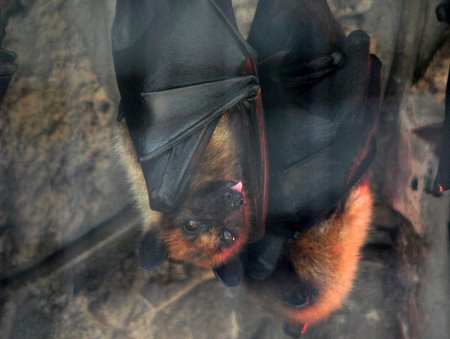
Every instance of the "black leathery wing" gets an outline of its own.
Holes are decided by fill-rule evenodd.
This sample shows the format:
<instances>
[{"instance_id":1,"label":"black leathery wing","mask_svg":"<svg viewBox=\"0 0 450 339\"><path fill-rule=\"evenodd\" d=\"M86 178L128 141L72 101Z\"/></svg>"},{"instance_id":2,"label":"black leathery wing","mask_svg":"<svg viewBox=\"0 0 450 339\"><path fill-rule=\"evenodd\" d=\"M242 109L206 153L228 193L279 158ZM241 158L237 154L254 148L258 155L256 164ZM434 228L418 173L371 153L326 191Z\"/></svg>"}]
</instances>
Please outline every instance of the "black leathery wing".
<instances>
[{"instance_id":1,"label":"black leathery wing","mask_svg":"<svg viewBox=\"0 0 450 339\"><path fill-rule=\"evenodd\" d=\"M263 231L266 209L267 171L265 129L258 82L255 56L252 49L239 34L234 19L228 14L232 12L231 1L193 0L180 1L174 0L117 0L116 15L112 30L112 41L114 64L121 98L119 117L124 117L145 177L151 208L168 214L174 211L186 195L195 166L206 147L222 114L226 111L241 115L242 140L232 140L246 148L247 159L241 159L244 178L248 184L250 197L254 203L254 224L258 229L253 229L253 236L260 237Z\"/></svg>"}]
</instances>

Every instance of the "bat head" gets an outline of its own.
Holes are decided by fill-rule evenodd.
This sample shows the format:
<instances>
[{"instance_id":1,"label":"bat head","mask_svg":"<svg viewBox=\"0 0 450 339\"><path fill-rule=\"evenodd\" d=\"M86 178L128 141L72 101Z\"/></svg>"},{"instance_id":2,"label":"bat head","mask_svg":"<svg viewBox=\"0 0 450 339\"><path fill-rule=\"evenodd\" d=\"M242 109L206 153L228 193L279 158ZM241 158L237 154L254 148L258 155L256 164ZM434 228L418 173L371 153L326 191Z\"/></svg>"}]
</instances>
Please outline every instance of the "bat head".
<instances>
[{"instance_id":1,"label":"bat head","mask_svg":"<svg viewBox=\"0 0 450 339\"><path fill-rule=\"evenodd\" d=\"M212 268L226 262L238 252L247 239L250 228L249 206L246 202L246 195L242 182L228 181L211 182L189 195L175 212L171 214L163 215L161 222L163 227L158 230L152 230L147 233L142 240L139 252L141 262L144 268L150 269L157 265L167 256L173 259L189 262L204 268Z\"/></svg>"},{"instance_id":2,"label":"bat head","mask_svg":"<svg viewBox=\"0 0 450 339\"><path fill-rule=\"evenodd\" d=\"M331 216L321 221L312 227L304 231L298 239L289 241L284 254L278 263L276 271L266 280L259 281L251 279L246 279L246 285L264 307L276 317L285 322L297 325L305 324L312 325L324 319L342 306L352 288L360 257L360 251L364 243L370 224L373 204L368 181L364 181L352 190L346 198L342 201Z\"/></svg>"},{"instance_id":3,"label":"bat head","mask_svg":"<svg viewBox=\"0 0 450 339\"><path fill-rule=\"evenodd\" d=\"M259 146L259 138L249 131L248 126L252 120L241 113L237 107L221 116L206 147L192 172L186 193L172 211L161 213L150 231L144 235L139 251L142 266L146 269L151 269L162 261L167 256L173 259L191 263L199 267L219 269L226 265L228 269L242 247L248 242L256 241L262 234L264 228L265 206L265 181L259 179L265 177L266 170L258 156L258 148L264 146L263 142Z\"/></svg>"}]
</instances>

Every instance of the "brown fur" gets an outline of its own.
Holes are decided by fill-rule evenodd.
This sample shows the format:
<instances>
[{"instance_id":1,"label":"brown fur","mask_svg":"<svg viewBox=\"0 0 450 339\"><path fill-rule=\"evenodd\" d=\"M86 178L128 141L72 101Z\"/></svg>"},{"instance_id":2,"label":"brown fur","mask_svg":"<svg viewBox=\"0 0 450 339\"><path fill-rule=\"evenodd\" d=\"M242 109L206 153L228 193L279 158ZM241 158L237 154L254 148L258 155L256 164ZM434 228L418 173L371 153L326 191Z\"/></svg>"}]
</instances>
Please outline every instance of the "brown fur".
<instances>
[{"instance_id":1,"label":"brown fur","mask_svg":"<svg viewBox=\"0 0 450 339\"><path fill-rule=\"evenodd\" d=\"M306 306L296 309L283 303L286 291L292 291L296 286L295 282L288 283L275 274L266 282L248 282L266 308L272 312L283 321L298 324L313 324L325 318L332 312L338 309L347 297L352 287L356 273L359 259L359 253L367 234L371 219L372 200L368 183L363 183L351 192L343 208L334 213L330 218L309 229L297 240L288 243L288 256L297 276L302 283L314 288L316 296L311 298Z\"/></svg>"},{"instance_id":2,"label":"brown fur","mask_svg":"<svg viewBox=\"0 0 450 339\"><path fill-rule=\"evenodd\" d=\"M244 231L238 241L228 249L220 248L218 236L213 231L205 233L195 240L188 239L182 231L178 228L171 227L179 215L185 213L183 204L174 215L166 215L150 209L149 200L144 177L125 124L122 122L116 134L116 151L119 155L127 173L133 195L136 201L142 216L144 232L156 227L160 228L160 238L167 246L170 257L177 260L188 261L204 268L210 268L218 265L227 260L229 256L239 250L246 240L249 231L250 215L248 206L243 209ZM231 113L225 113L220 120L205 151L197 165L191 180L186 201L198 190L217 180L228 180L232 181L241 180L239 161L242 155L234 140L238 137L234 134L232 126L234 118ZM245 195L245 186L243 194Z\"/></svg>"}]
</instances>

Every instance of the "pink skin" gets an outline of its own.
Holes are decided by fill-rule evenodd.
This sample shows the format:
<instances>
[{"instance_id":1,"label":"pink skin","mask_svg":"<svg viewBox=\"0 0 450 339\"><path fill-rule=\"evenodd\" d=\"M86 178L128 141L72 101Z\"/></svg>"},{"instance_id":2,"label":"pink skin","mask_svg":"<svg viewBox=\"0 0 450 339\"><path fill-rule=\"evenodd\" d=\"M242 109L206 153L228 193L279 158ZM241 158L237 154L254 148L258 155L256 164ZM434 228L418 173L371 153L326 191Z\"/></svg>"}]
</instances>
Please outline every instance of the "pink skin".
<instances>
[{"instance_id":1,"label":"pink skin","mask_svg":"<svg viewBox=\"0 0 450 339\"><path fill-rule=\"evenodd\" d=\"M232 186L231 189L236 191L240 193L242 193L243 185L241 181L239 181L236 185Z\"/></svg>"}]
</instances>

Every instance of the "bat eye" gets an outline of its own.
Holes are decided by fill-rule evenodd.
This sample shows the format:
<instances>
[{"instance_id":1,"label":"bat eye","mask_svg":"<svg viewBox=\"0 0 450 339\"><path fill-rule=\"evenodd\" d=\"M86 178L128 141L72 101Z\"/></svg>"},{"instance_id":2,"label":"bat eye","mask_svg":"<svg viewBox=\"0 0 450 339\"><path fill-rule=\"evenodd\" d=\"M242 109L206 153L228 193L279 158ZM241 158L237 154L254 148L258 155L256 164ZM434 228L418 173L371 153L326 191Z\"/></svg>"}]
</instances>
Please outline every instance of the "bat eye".
<instances>
[{"instance_id":1,"label":"bat eye","mask_svg":"<svg viewBox=\"0 0 450 339\"><path fill-rule=\"evenodd\" d=\"M185 223L184 227L184 230L189 233L192 233L196 232L200 229L201 223L201 222L194 220L189 220Z\"/></svg>"}]
</instances>

